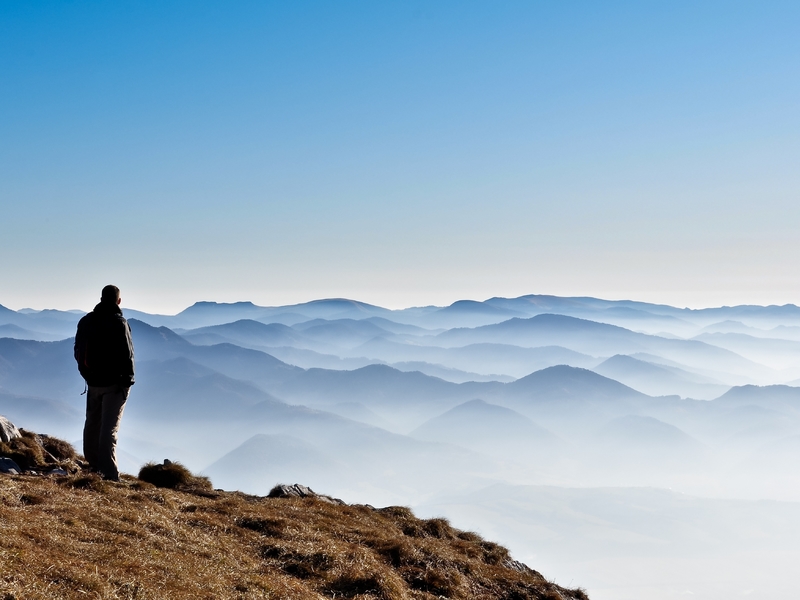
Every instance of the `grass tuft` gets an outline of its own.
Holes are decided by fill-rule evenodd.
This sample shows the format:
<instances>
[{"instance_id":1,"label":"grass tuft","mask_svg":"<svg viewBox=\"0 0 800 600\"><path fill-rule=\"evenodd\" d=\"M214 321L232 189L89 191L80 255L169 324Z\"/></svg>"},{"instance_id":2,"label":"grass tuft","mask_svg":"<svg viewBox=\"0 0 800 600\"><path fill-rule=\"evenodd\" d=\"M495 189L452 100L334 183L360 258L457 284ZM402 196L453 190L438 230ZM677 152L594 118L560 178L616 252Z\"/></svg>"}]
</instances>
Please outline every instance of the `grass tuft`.
<instances>
[{"instance_id":1,"label":"grass tuft","mask_svg":"<svg viewBox=\"0 0 800 600\"><path fill-rule=\"evenodd\" d=\"M69 477L64 478L59 480L59 484L65 487L69 487L75 489L79 489L90 490L100 492L107 490L108 485L97 473L88 473L86 474L79 474Z\"/></svg>"},{"instance_id":2,"label":"grass tuft","mask_svg":"<svg viewBox=\"0 0 800 600\"><path fill-rule=\"evenodd\" d=\"M24 505L39 505L43 504L47 501L44 496L36 494L22 494L20 497L20 502Z\"/></svg>"},{"instance_id":3,"label":"grass tuft","mask_svg":"<svg viewBox=\"0 0 800 600\"><path fill-rule=\"evenodd\" d=\"M44 450L57 460L60 461L74 461L78 459L78 455L73 446L69 443L63 440L47 435L42 434L39 436Z\"/></svg>"},{"instance_id":4,"label":"grass tuft","mask_svg":"<svg viewBox=\"0 0 800 600\"><path fill-rule=\"evenodd\" d=\"M37 434L23 429L19 431L22 435L7 442L0 442L0 456L12 459L24 470L33 470L37 471L50 470L57 467L61 467L71 471L77 470L76 462L79 457L72 445L67 442L54 437L42 434Z\"/></svg>"},{"instance_id":5,"label":"grass tuft","mask_svg":"<svg viewBox=\"0 0 800 600\"><path fill-rule=\"evenodd\" d=\"M162 464L152 463L145 464L141 469L138 475L138 479L161 488L188 490L194 489L199 490L211 490L212 486L210 480L206 477L194 475L183 464L176 462L166 461Z\"/></svg>"},{"instance_id":6,"label":"grass tuft","mask_svg":"<svg viewBox=\"0 0 800 600\"><path fill-rule=\"evenodd\" d=\"M273 537L277 538L281 537L286 525L284 521L280 520L249 517L240 517L234 520L238 526L255 531L267 537Z\"/></svg>"}]
</instances>

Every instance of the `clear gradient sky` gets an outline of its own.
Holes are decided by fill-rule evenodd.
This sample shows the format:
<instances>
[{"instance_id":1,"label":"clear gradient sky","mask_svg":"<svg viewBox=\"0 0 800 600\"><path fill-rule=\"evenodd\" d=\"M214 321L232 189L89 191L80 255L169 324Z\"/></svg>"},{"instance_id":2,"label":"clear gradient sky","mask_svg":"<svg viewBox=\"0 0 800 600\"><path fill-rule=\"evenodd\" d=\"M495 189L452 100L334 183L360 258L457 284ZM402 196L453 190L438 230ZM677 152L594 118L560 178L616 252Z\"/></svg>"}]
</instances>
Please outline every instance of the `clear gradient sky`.
<instances>
[{"instance_id":1,"label":"clear gradient sky","mask_svg":"<svg viewBox=\"0 0 800 600\"><path fill-rule=\"evenodd\" d=\"M125 305L155 312L175 312L198 300L251 300L264 306L342 295L392 307L537 293L642 299L686 306L800 301L800 2L448 2L175 2L8 1L0 3L0 303L11 308L90 308L107 282L121 286Z\"/></svg>"}]
</instances>

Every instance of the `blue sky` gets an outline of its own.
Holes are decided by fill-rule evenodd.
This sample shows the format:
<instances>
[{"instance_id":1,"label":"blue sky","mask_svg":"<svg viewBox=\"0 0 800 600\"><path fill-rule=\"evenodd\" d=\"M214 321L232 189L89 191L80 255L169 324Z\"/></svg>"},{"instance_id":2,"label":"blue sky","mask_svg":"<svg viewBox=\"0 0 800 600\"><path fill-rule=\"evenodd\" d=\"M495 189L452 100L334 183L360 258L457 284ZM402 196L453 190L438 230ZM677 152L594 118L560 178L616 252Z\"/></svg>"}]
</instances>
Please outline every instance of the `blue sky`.
<instances>
[{"instance_id":1,"label":"blue sky","mask_svg":"<svg viewBox=\"0 0 800 600\"><path fill-rule=\"evenodd\" d=\"M120 285L127 306L172 313L199 299L275 304L347 295L391 307L537 293L643 299L690 306L800 302L800 201L800 4L788 2L75 2L9 2L0 3L0 302L9 307L89 308L106 282Z\"/></svg>"}]
</instances>

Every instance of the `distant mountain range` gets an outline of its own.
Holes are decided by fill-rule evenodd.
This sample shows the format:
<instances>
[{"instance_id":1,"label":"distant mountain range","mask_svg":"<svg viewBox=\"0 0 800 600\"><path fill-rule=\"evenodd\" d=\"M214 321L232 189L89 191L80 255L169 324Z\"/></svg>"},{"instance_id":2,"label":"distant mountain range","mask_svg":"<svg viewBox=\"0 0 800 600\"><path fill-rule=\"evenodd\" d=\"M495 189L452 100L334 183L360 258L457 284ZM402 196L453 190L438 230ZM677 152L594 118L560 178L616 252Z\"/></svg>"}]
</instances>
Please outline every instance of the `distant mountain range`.
<instances>
[{"instance_id":1,"label":"distant mountain range","mask_svg":"<svg viewBox=\"0 0 800 600\"><path fill-rule=\"evenodd\" d=\"M408 490L429 494L447 484L466 489L509 477L541 482L648 485L660 481L694 490L726 484L726 471L773 443L800 434L800 420L791 383L800 377L796 333L800 328L798 307L729 307L693 310L636 302L532 295L395 310L346 299L331 299L280 307L200 302L171 317L126 310L137 350L137 383L131 393L121 447L129 461L156 459L167 452L232 484L242 477L261 490L291 464L312 481L339 481L344 492L384 481L374 492L400 501ZM0 318L0 388L0 412L71 439L79 439L84 386L74 366L71 337L80 312L1 310ZM691 479L698 470L708 473L705 479ZM233 467L254 461L258 468ZM224 444L206 442L221 437Z\"/></svg>"},{"instance_id":2,"label":"distant mountain range","mask_svg":"<svg viewBox=\"0 0 800 600\"><path fill-rule=\"evenodd\" d=\"M624 300L613 301L587 297L562 297L543 295L527 295L516 298L491 298L485 301L460 300L446 307L431 306L392 310L349 299L323 299L299 304L273 307L262 307L249 302L226 303L198 302L175 315L156 315L125 308L126 314L156 326L164 325L174 329L191 329L228 323L244 319L290 325L315 319L333 320L342 319L362 320L374 317L383 318L395 323L412 324L431 328L474 327L504 321L514 317L526 318L542 314L558 314L636 328L636 322L644 325L650 322L664 324L663 330L686 326L701 328L725 321L742 324L757 329L780 326L800 326L800 307L790 304L779 306L764 306L746 305L700 309L677 308L671 306ZM75 323L82 313L78 311L30 310L13 311L0 305L0 325L15 324L28 330L49 333L68 332L69 326Z\"/></svg>"}]
</instances>

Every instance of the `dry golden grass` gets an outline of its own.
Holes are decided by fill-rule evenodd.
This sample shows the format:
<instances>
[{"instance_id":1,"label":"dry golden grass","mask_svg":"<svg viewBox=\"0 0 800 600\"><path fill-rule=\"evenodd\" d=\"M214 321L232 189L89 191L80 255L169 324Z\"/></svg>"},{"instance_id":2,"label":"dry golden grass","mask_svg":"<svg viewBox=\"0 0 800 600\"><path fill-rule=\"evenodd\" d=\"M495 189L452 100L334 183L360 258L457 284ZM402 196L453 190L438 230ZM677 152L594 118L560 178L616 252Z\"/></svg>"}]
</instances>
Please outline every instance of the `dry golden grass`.
<instances>
[{"instance_id":1,"label":"dry golden grass","mask_svg":"<svg viewBox=\"0 0 800 600\"><path fill-rule=\"evenodd\" d=\"M108 482L87 474L58 477L0 475L0 600L53 600L65 598L126 599L334 599L432 600L438 598L503 600L587 598L580 590L569 591L547 582L540 574L511 561L506 550L471 533L455 530L443 519L419 520L401 506L377 510L367 506L330 504L314 498L271 499L231 492L185 491L158 488L125 475L120 483Z\"/></svg>"}]
</instances>

